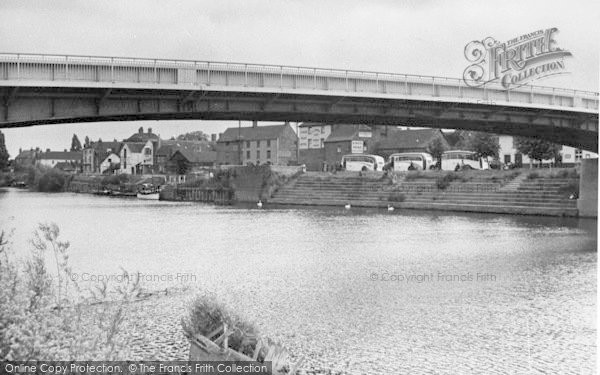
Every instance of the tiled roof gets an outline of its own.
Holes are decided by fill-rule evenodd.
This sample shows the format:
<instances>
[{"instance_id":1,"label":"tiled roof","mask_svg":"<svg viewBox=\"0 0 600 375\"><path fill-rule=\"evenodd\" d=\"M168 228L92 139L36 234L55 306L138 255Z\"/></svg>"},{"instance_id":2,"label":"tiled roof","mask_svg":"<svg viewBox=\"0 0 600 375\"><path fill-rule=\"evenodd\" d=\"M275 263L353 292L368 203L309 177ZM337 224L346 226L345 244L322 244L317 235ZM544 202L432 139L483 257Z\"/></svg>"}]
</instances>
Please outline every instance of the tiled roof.
<instances>
[{"instance_id":1,"label":"tiled roof","mask_svg":"<svg viewBox=\"0 0 600 375\"><path fill-rule=\"evenodd\" d=\"M195 152L185 149L177 149L173 155L179 153L185 157L188 161L192 163L215 162L217 157L216 152L212 151Z\"/></svg>"},{"instance_id":2,"label":"tiled roof","mask_svg":"<svg viewBox=\"0 0 600 375\"><path fill-rule=\"evenodd\" d=\"M161 147L157 150L156 155L169 157L174 154L174 152L181 149L185 149L189 151L196 152L203 152L210 149L209 142L205 141L196 141L174 140L169 140L163 141Z\"/></svg>"},{"instance_id":3,"label":"tiled roof","mask_svg":"<svg viewBox=\"0 0 600 375\"><path fill-rule=\"evenodd\" d=\"M285 128L291 125L282 124L282 125L259 126L255 127L228 128L221 136L217 142L229 142L241 140L244 141L267 140L278 138Z\"/></svg>"},{"instance_id":4,"label":"tiled roof","mask_svg":"<svg viewBox=\"0 0 600 375\"><path fill-rule=\"evenodd\" d=\"M25 151L21 151L21 153L14 158L16 159L25 159L34 158L36 154L36 151L34 150L23 150Z\"/></svg>"},{"instance_id":5,"label":"tiled roof","mask_svg":"<svg viewBox=\"0 0 600 375\"><path fill-rule=\"evenodd\" d=\"M141 153L146 143L147 142L124 142L124 145L127 145L128 149L129 147L130 152L137 153Z\"/></svg>"},{"instance_id":6,"label":"tiled roof","mask_svg":"<svg viewBox=\"0 0 600 375\"><path fill-rule=\"evenodd\" d=\"M366 125L344 124L336 124L333 129L331 133L324 142L338 142L345 141L356 140L360 139L358 135L359 132L371 132L371 128Z\"/></svg>"},{"instance_id":7,"label":"tiled roof","mask_svg":"<svg viewBox=\"0 0 600 375\"><path fill-rule=\"evenodd\" d=\"M99 160L104 160L112 153L119 154L121 148L123 144L122 142L96 142L91 145L97 153ZM108 151L110 148L110 152Z\"/></svg>"},{"instance_id":8,"label":"tiled roof","mask_svg":"<svg viewBox=\"0 0 600 375\"><path fill-rule=\"evenodd\" d=\"M155 141L154 140L159 140L159 136L153 133L141 133L137 132L139 133L134 133L133 135L126 139L125 138L125 142L145 142L149 140Z\"/></svg>"},{"instance_id":9,"label":"tiled roof","mask_svg":"<svg viewBox=\"0 0 600 375\"><path fill-rule=\"evenodd\" d=\"M63 151L50 151L44 152L39 154L38 159L45 160L82 160L82 151L72 151L74 152L69 151L65 152Z\"/></svg>"},{"instance_id":10,"label":"tiled roof","mask_svg":"<svg viewBox=\"0 0 600 375\"><path fill-rule=\"evenodd\" d=\"M427 147L428 143L437 137L443 137L443 133L438 129L410 129L406 130L390 130L388 137L382 140L379 145L379 148L384 149L388 149L392 148L403 149Z\"/></svg>"}]
</instances>

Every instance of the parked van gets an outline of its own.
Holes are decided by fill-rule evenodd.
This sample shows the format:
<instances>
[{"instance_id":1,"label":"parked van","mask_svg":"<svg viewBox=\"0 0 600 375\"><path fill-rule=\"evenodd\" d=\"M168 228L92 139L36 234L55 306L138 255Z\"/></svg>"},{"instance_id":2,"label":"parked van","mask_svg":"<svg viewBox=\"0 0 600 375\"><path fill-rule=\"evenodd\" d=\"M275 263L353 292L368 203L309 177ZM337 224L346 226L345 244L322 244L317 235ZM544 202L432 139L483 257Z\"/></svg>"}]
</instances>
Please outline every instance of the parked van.
<instances>
[{"instance_id":1,"label":"parked van","mask_svg":"<svg viewBox=\"0 0 600 375\"><path fill-rule=\"evenodd\" d=\"M442 161L441 166L442 170L446 170L453 171L459 169L471 169L482 170L489 169L489 165L487 159L482 158L477 156L476 152L470 151L455 150L451 151L447 151L442 154Z\"/></svg>"},{"instance_id":2,"label":"parked van","mask_svg":"<svg viewBox=\"0 0 600 375\"><path fill-rule=\"evenodd\" d=\"M343 156L341 162L344 169L348 171L361 171L365 170L372 171L382 171L385 164L384 158L380 156L376 155L362 154L351 154Z\"/></svg>"},{"instance_id":3,"label":"parked van","mask_svg":"<svg viewBox=\"0 0 600 375\"><path fill-rule=\"evenodd\" d=\"M389 167L391 171L423 170L430 169L434 165L434 161L432 156L428 153L414 152L410 153L406 153L397 153L390 155L388 163Z\"/></svg>"}]
</instances>

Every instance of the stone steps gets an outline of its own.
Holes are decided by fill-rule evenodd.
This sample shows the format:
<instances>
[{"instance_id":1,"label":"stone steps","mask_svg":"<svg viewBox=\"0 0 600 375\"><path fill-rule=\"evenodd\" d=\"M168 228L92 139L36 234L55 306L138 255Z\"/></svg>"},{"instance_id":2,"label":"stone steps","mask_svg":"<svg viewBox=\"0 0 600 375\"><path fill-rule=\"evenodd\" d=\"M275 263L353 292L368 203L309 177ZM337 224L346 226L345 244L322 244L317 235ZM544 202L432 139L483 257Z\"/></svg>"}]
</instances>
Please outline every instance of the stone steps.
<instances>
[{"instance_id":1,"label":"stone steps","mask_svg":"<svg viewBox=\"0 0 600 375\"><path fill-rule=\"evenodd\" d=\"M348 203L354 206L377 207L385 207L390 206L406 208L454 210L462 211L576 216L577 214L577 200L569 200L561 189L578 180L568 179L527 179L523 174L503 186L498 182L487 180L452 181L445 190L437 190L436 179L413 179L390 184L388 180L362 178L349 176L319 177L302 175L292 183L279 189L269 201L269 203L343 206ZM401 203L388 200L395 194L401 194L405 197Z\"/></svg>"}]
</instances>

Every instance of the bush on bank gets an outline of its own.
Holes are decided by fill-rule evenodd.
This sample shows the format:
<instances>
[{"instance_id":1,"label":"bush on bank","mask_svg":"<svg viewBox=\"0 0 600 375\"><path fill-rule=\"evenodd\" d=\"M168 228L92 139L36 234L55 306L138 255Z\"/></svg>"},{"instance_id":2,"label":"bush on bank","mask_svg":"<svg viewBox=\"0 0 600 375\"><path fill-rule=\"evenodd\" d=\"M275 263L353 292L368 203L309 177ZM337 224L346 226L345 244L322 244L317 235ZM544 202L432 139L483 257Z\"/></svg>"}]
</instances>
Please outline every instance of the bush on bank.
<instances>
[{"instance_id":1,"label":"bush on bank","mask_svg":"<svg viewBox=\"0 0 600 375\"><path fill-rule=\"evenodd\" d=\"M59 228L54 224L39 224L32 241L29 256L24 260L19 260L12 254L6 232L0 230L0 358L17 361L38 360L113 360L130 358L128 339L121 330L124 314L123 304L105 304L94 306L72 279L72 271L68 263L69 243L61 240ZM54 269L47 264L56 264Z\"/></svg>"}]
</instances>

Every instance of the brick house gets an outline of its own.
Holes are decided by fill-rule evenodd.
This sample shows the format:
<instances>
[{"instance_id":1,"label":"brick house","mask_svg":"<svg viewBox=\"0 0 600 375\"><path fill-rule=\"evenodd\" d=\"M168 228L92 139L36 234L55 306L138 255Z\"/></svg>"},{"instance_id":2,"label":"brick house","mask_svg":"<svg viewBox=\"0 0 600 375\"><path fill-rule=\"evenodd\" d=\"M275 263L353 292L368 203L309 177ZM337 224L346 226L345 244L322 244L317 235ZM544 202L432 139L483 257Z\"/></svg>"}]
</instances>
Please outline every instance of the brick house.
<instances>
[{"instance_id":1,"label":"brick house","mask_svg":"<svg viewBox=\"0 0 600 375\"><path fill-rule=\"evenodd\" d=\"M172 139L163 141L162 140L160 148L155 152L155 173L173 173L173 167L172 163L175 159L171 160L175 153L181 150L179 158L183 157L180 162L183 162L183 159L193 167L208 167L213 166L216 162L216 154L213 149L213 145L211 142L202 140L178 140Z\"/></svg>"},{"instance_id":2,"label":"brick house","mask_svg":"<svg viewBox=\"0 0 600 375\"><path fill-rule=\"evenodd\" d=\"M337 124L333 126L331 134L324 140L324 160L327 168L331 168L340 163L343 156L348 154L359 153L374 153L374 144L383 136L380 132L378 127L374 127L362 125Z\"/></svg>"},{"instance_id":3,"label":"brick house","mask_svg":"<svg viewBox=\"0 0 600 375\"><path fill-rule=\"evenodd\" d=\"M397 129L389 130L387 137L381 140L374 145L377 154L386 157L394 153L405 152L428 152L428 146L434 139L439 138L447 149L451 149L443 133L440 129L409 129L403 130Z\"/></svg>"},{"instance_id":4,"label":"brick house","mask_svg":"<svg viewBox=\"0 0 600 375\"><path fill-rule=\"evenodd\" d=\"M258 126L254 123L252 127L232 128L228 128L219 138L216 145L217 159L217 164L222 165L272 164L275 165L292 165L297 163L297 157L298 137L292 128L288 123L280 125Z\"/></svg>"},{"instance_id":5,"label":"brick house","mask_svg":"<svg viewBox=\"0 0 600 375\"><path fill-rule=\"evenodd\" d=\"M104 142L100 140L96 142L91 142L88 146L83 149L83 173L102 173L113 166L108 164L120 164L119 153L122 146L122 142Z\"/></svg>"},{"instance_id":6,"label":"brick house","mask_svg":"<svg viewBox=\"0 0 600 375\"><path fill-rule=\"evenodd\" d=\"M19 153L14 160L14 164L15 168L24 168L35 165L37 157L40 153L39 147L35 149L25 150L19 149Z\"/></svg>"}]
</instances>

